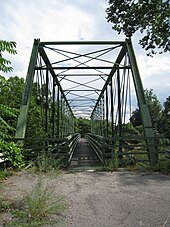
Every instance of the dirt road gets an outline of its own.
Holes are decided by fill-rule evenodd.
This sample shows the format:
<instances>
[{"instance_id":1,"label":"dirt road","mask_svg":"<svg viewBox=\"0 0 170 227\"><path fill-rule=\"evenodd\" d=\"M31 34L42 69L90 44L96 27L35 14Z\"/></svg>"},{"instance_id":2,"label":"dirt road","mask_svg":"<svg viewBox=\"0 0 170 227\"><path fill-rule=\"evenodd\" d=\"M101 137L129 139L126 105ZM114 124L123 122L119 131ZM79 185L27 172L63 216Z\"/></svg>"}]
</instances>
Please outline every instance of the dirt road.
<instances>
[{"instance_id":1,"label":"dirt road","mask_svg":"<svg viewBox=\"0 0 170 227\"><path fill-rule=\"evenodd\" d=\"M69 227L148 227L170 227L170 176L161 175L157 173L133 172L128 172L125 171L121 172L87 172L63 173L59 176L50 178L47 182L52 185L55 189L56 194L65 195L69 204L69 208L65 215L65 225ZM24 192L29 190L37 180L37 176L33 176L26 172L12 176L12 177L5 181L3 190L4 196L15 198L20 197ZM44 176L44 181L46 181L47 176Z\"/></svg>"}]
</instances>

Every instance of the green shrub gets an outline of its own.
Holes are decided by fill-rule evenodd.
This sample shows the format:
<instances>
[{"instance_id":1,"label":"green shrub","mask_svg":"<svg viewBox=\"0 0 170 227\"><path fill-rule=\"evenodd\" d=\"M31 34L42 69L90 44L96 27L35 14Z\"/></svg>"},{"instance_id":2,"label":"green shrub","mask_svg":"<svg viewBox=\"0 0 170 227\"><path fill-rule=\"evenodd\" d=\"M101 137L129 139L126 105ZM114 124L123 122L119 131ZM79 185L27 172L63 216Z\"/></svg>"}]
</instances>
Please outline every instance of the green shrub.
<instances>
[{"instance_id":1,"label":"green shrub","mask_svg":"<svg viewBox=\"0 0 170 227\"><path fill-rule=\"evenodd\" d=\"M23 156L21 150L21 149L18 145L13 142L5 142L4 140L0 140L0 153L3 153L3 155L5 159L6 160L14 167L19 168L19 169L23 167L24 165Z\"/></svg>"}]
</instances>

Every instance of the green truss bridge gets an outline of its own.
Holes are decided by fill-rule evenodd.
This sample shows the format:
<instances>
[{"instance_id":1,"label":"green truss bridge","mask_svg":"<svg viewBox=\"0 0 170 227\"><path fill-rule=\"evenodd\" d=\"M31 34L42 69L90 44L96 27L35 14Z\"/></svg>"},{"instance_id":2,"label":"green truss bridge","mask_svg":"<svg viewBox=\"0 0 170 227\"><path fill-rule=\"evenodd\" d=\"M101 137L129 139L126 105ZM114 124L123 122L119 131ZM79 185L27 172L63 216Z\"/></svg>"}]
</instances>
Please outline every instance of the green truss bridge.
<instances>
[{"instance_id":1,"label":"green truss bridge","mask_svg":"<svg viewBox=\"0 0 170 227\"><path fill-rule=\"evenodd\" d=\"M78 41L42 42L38 38L34 42L28 68L22 100L20 112L17 125L15 139L23 142L25 151L27 158L36 157L44 151L48 154L52 154L54 158L61 157L65 166L74 165L76 162L80 164L85 163L89 160L94 164L104 164L113 159L117 159L120 165L126 161L144 162L152 164L156 163L160 159L165 159L165 153L163 148L159 148L159 139L154 135L150 115L147 104L145 100L144 92L132 44L130 40L120 41ZM79 138L82 136L75 132L74 120L79 117L86 118L91 120L91 132L87 134L85 139ZM131 128L130 120L133 112L137 107L139 109L143 127L141 135ZM36 119L38 127L42 129L34 132L34 137L28 136L27 125L30 117ZM30 107L36 102L36 110Z\"/></svg>"}]
</instances>

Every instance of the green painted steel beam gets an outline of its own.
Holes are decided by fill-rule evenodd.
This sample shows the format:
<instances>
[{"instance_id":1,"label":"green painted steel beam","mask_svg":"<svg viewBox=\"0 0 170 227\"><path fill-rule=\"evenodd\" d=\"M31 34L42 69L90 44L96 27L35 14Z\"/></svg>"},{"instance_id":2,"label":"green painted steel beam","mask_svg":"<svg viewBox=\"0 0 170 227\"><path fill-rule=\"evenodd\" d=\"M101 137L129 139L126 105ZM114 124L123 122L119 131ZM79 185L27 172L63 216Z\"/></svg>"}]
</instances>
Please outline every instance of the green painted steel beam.
<instances>
[{"instance_id":1,"label":"green painted steel beam","mask_svg":"<svg viewBox=\"0 0 170 227\"><path fill-rule=\"evenodd\" d=\"M39 44L43 46L46 45L126 45L125 41L48 41L46 42L42 42Z\"/></svg>"},{"instance_id":2,"label":"green painted steel beam","mask_svg":"<svg viewBox=\"0 0 170 227\"><path fill-rule=\"evenodd\" d=\"M75 91L82 92L80 91L85 92L83 91L91 92L95 92L93 91L97 92L96 91L100 92L102 90L96 89L66 89L68 90L64 90L64 92L70 92ZM83 86L83 85L82 84L82 86Z\"/></svg>"},{"instance_id":3,"label":"green painted steel beam","mask_svg":"<svg viewBox=\"0 0 170 227\"><path fill-rule=\"evenodd\" d=\"M47 70L45 69L51 70L49 69L58 70L66 70L66 69L70 70L74 69L75 70L85 70L96 69L94 70L99 69L104 69L102 70L107 69L129 69L132 67L128 66L122 66L117 65L113 66L85 66L87 67L83 66L77 66L79 67L73 66L60 66L60 67L55 66L39 67L34 68L37 70ZM62 74L61 75L62 77ZM80 75L81 77L81 74Z\"/></svg>"},{"instance_id":4,"label":"green painted steel beam","mask_svg":"<svg viewBox=\"0 0 170 227\"><path fill-rule=\"evenodd\" d=\"M131 66L132 68L132 74L136 92L137 97L139 106L139 109L141 113L141 116L143 124L145 135L147 139L148 150L148 154L150 161L151 164L155 164L157 161L157 153L154 138L154 133L153 129L150 115L149 111L145 98L144 91L141 79L137 65L137 63L132 45L131 40L127 39L126 41L127 49Z\"/></svg>"},{"instance_id":5,"label":"green painted steel beam","mask_svg":"<svg viewBox=\"0 0 170 227\"><path fill-rule=\"evenodd\" d=\"M23 93L21 106L20 111L20 115L19 115L17 124L15 138L23 138L25 137L27 118L28 110L30 102L32 88L34 77L35 68L37 60L38 51L40 40L35 38L33 46L30 60L27 73L24 90Z\"/></svg>"},{"instance_id":6,"label":"green painted steel beam","mask_svg":"<svg viewBox=\"0 0 170 227\"><path fill-rule=\"evenodd\" d=\"M75 74L58 74L60 75L56 74L57 77L62 77L60 78L65 77L78 77L80 76L87 77L85 76L89 77L87 76L94 77L92 76L97 77L102 76L107 77L108 75L109 74L101 73L95 74L91 73L87 74L79 73Z\"/></svg>"}]
</instances>

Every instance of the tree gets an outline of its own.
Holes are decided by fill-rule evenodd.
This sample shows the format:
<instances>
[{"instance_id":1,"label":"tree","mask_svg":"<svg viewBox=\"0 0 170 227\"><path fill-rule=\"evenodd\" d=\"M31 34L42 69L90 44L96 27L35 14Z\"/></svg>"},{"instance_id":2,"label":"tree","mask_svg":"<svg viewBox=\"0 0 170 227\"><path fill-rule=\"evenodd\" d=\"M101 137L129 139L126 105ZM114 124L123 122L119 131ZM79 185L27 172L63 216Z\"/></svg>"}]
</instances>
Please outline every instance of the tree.
<instances>
[{"instance_id":1,"label":"tree","mask_svg":"<svg viewBox=\"0 0 170 227\"><path fill-rule=\"evenodd\" d=\"M156 47L161 51L158 53L166 52L170 50L170 22L169 17L170 13L169 0L137 0L136 1L132 0L108 0L109 6L106 10L107 16L107 21L113 23L113 29L117 31L120 34L122 31L129 39L135 32L139 31L144 35L140 41L139 39L139 44L147 51L149 51L147 55L151 55L156 53Z\"/></svg>"},{"instance_id":2,"label":"tree","mask_svg":"<svg viewBox=\"0 0 170 227\"><path fill-rule=\"evenodd\" d=\"M83 118L79 117L81 118L76 118L75 121L75 131L76 133L80 133L82 138L83 137L84 137L86 133L90 133L90 120Z\"/></svg>"},{"instance_id":3,"label":"tree","mask_svg":"<svg viewBox=\"0 0 170 227\"><path fill-rule=\"evenodd\" d=\"M13 71L13 68L9 65L11 65L11 62L8 60L4 58L3 59L2 52L6 52L5 51L9 53L9 54L13 54L13 55L17 54L17 52L15 48L16 48L16 43L12 41L10 41L0 40L0 71L5 72L5 73Z\"/></svg>"},{"instance_id":4,"label":"tree","mask_svg":"<svg viewBox=\"0 0 170 227\"><path fill-rule=\"evenodd\" d=\"M12 127L12 125L8 123L8 121L4 118L8 117L9 118L13 117L11 118L16 118L17 114L16 116L16 110L12 108L10 108L2 104L0 106L0 124L1 122L0 127L0 139L3 138L3 139L8 138L12 135L14 131L14 127Z\"/></svg>"},{"instance_id":5,"label":"tree","mask_svg":"<svg viewBox=\"0 0 170 227\"><path fill-rule=\"evenodd\" d=\"M20 78L16 76L14 77L10 77L7 81L7 83L6 90L8 94L6 94L6 97L7 101L6 105L10 105L8 106L14 108L19 109L21 104L22 94L24 86L24 79L22 78Z\"/></svg>"},{"instance_id":6,"label":"tree","mask_svg":"<svg viewBox=\"0 0 170 227\"><path fill-rule=\"evenodd\" d=\"M16 109L10 107L4 104L5 98L4 100L2 99L0 105L0 153L3 153L4 157L10 162L11 162L12 166L19 168L23 167L24 163L23 158L20 147L19 147L13 142L7 142L3 139L9 138L10 136L10 131L14 131L14 129L5 119L5 117L9 118L13 117L12 118L16 117ZM17 52L15 48L16 48L16 43L14 42L10 42L1 40L0 43L0 71L1 71L5 73L10 72L14 69L10 66L11 62L10 61L2 57L2 52L7 52L10 54L16 54ZM4 77L0 77L0 97L2 98L2 92L3 88L7 85L7 83Z\"/></svg>"},{"instance_id":7,"label":"tree","mask_svg":"<svg viewBox=\"0 0 170 227\"><path fill-rule=\"evenodd\" d=\"M168 137L170 137L170 96L169 96L164 103L163 107L162 116L160 127L161 132L163 133Z\"/></svg>"},{"instance_id":8,"label":"tree","mask_svg":"<svg viewBox=\"0 0 170 227\"><path fill-rule=\"evenodd\" d=\"M151 117L152 124L155 131L159 131L159 127L162 114L161 113L161 105L157 97L153 92L153 89L148 90L147 88L144 92L145 94L146 103L147 103ZM134 112L133 110L132 117L131 115L130 121L134 127L142 125L141 119L138 107Z\"/></svg>"},{"instance_id":9,"label":"tree","mask_svg":"<svg viewBox=\"0 0 170 227\"><path fill-rule=\"evenodd\" d=\"M16 127L16 123L19 112L23 88L24 83L24 79L16 76L14 77L10 77L10 78L6 80L4 77L0 76L0 110L1 122L4 121L10 126L13 128L13 130L8 130L8 132L12 137L14 133L14 129ZM5 131L10 128L9 127L3 126L7 129ZM4 133L4 128L3 131Z\"/></svg>"},{"instance_id":10,"label":"tree","mask_svg":"<svg viewBox=\"0 0 170 227\"><path fill-rule=\"evenodd\" d=\"M5 72L10 72L14 69L10 66L11 62L10 61L4 58L3 58L2 54L3 52L7 52L10 54L16 54L17 52L15 48L16 48L16 43L11 41L11 42L6 41L2 40L0 40L0 71ZM0 120L0 125L1 123L0 131L0 135L4 137L12 127L7 123L3 117L8 115L9 117L13 116L14 118L16 111L8 106L6 106L2 101L0 104L0 115L1 113ZM0 81L1 89L0 88L1 98L2 96L2 90L6 85L6 81L4 77L0 77Z\"/></svg>"},{"instance_id":11,"label":"tree","mask_svg":"<svg viewBox=\"0 0 170 227\"><path fill-rule=\"evenodd\" d=\"M161 118L161 105L157 97L153 92L153 89L148 90L147 88L145 91L146 102L147 102L151 117L152 124L154 129L157 131L159 131L159 126Z\"/></svg>"},{"instance_id":12,"label":"tree","mask_svg":"<svg viewBox=\"0 0 170 227\"><path fill-rule=\"evenodd\" d=\"M132 112L132 116L130 117L130 121L133 126L133 127L140 126L142 124L141 121L140 114L139 113L139 109L138 108Z\"/></svg>"}]
</instances>

